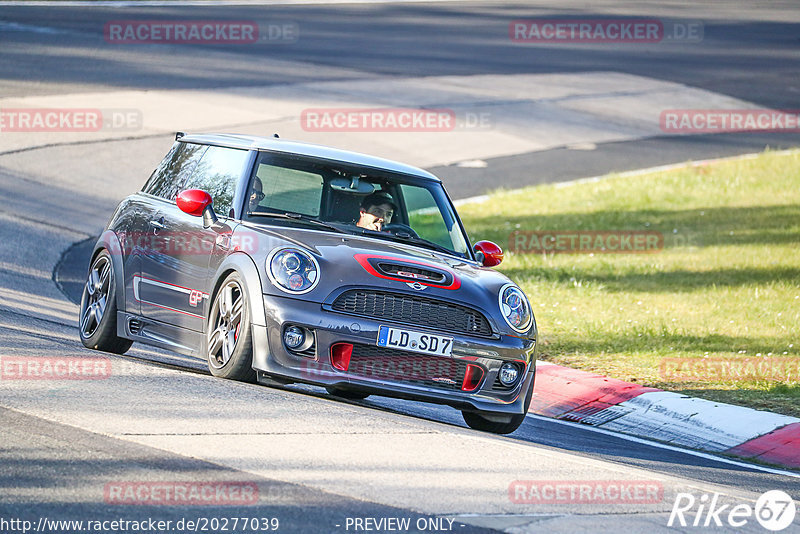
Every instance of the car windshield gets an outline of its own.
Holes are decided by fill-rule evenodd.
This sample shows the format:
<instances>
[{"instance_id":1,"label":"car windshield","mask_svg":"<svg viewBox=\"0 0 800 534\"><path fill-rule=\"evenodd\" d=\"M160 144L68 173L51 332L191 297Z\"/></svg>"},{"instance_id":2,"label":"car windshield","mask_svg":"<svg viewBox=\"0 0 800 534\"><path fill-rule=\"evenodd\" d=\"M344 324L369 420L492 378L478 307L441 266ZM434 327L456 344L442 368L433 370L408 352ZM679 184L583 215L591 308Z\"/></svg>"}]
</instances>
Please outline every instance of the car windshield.
<instances>
[{"instance_id":1,"label":"car windshield","mask_svg":"<svg viewBox=\"0 0 800 534\"><path fill-rule=\"evenodd\" d=\"M307 158L262 152L248 188L246 212L249 220L263 222L268 219L270 224L301 225L329 231L339 231L399 242L404 242L431 249L468 257L468 241L456 217L455 212L440 183L382 170L361 168Z\"/></svg>"}]
</instances>

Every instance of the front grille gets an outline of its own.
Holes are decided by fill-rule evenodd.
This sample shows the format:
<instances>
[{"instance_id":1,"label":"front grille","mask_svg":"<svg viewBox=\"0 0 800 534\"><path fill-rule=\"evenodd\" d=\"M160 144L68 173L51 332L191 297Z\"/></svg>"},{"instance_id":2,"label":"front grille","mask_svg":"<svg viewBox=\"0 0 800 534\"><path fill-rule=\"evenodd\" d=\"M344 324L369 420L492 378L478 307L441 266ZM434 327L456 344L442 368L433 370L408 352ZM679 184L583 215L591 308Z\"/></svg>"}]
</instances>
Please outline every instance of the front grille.
<instances>
[{"instance_id":1,"label":"front grille","mask_svg":"<svg viewBox=\"0 0 800 534\"><path fill-rule=\"evenodd\" d=\"M354 344L348 370L350 374L370 379L395 381L453 391L460 391L468 365L461 361L443 357L430 356L370 345Z\"/></svg>"},{"instance_id":2,"label":"front grille","mask_svg":"<svg viewBox=\"0 0 800 534\"><path fill-rule=\"evenodd\" d=\"M487 337L492 335L491 328L486 318L479 312L468 307L428 298L405 294L361 289L347 291L338 296L331 306L334 311L398 322L420 327L424 326L437 330Z\"/></svg>"}]
</instances>

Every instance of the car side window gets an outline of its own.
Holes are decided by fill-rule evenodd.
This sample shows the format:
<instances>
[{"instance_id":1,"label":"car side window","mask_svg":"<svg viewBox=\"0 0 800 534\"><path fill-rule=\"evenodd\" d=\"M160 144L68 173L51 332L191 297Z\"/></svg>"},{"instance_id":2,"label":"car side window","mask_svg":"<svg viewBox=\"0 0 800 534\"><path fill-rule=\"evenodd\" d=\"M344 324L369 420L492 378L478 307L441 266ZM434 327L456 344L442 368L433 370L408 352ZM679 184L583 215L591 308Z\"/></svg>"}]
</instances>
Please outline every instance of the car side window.
<instances>
[{"instance_id":1,"label":"car side window","mask_svg":"<svg viewBox=\"0 0 800 534\"><path fill-rule=\"evenodd\" d=\"M237 184L249 160L248 150L235 149L224 147L210 146L197 165L193 174L186 180L181 189L201 189L209 193L212 197L214 210L221 215L228 217L233 206L233 201Z\"/></svg>"},{"instance_id":2,"label":"car side window","mask_svg":"<svg viewBox=\"0 0 800 534\"><path fill-rule=\"evenodd\" d=\"M182 189L182 184L195 169L197 163L208 148L204 145L176 142L152 174L143 188L142 192L173 201Z\"/></svg>"}]
</instances>

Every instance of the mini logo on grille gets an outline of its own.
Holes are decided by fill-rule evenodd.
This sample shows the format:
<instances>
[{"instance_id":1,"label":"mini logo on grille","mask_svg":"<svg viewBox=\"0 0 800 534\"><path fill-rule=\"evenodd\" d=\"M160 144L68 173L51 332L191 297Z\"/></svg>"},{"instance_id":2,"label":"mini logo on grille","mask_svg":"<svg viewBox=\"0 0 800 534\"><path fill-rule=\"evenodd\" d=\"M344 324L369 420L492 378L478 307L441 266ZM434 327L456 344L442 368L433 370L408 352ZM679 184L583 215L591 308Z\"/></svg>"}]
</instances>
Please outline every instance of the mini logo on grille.
<instances>
[{"instance_id":1,"label":"mini logo on grille","mask_svg":"<svg viewBox=\"0 0 800 534\"><path fill-rule=\"evenodd\" d=\"M457 383L453 380L445 377L433 377L431 380L435 382L444 383L452 385L454 385Z\"/></svg>"},{"instance_id":2,"label":"mini logo on grille","mask_svg":"<svg viewBox=\"0 0 800 534\"><path fill-rule=\"evenodd\" d=\"M418 282L412 282L414 283L407 282L407 284L410 288L421 291L422 290L426 289L427 286L424 285Z\"/></svg>"}]
</instances>

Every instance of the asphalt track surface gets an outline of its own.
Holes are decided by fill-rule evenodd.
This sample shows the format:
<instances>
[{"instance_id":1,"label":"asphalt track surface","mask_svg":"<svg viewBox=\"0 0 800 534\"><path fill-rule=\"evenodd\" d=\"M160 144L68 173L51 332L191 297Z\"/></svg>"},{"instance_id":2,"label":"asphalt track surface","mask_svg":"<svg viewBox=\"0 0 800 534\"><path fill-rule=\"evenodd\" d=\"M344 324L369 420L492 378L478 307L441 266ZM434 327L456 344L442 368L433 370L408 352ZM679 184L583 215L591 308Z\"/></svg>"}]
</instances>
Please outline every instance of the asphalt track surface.
<instances>
[{"instance_id":1,"label":"asphalt track surface","mask_svg":"<svg viewBox=\"0 0 800 534\"><path fill-rule=\"evenodd\" d=\"M313 387L266 388L211 379L201 361L136 346L125 357L110 356L115 372L110 380L68 384L7 382L0 384L0 456L0 518L110 519L155 517L164 520L204 516L279 517L282 532L344 532L347 517L451 517L462 532L486 530L593 532L621 527L633 532L723 531L715 528L667 528L667 519L676 491L719 492L733 502L753 502L764 490L781 489L797 497L797 478L711 457L602 434L578 426L531 417L510 437L472 433L453 409L375 398L356 403L334 400ZM591 6L499 3L469 3L278 6L119 8L0 7L0 96L52 95L125 89L221 88L236 85L288 84L328 77L341 81L342 69L359 72L353 76L422 76L572 72L614 70L701 87L766 107L796 110L800 86L800 34L793 4L715 3L704 8L682 3L595 3ZM145 177L99 170L93 175L52 180L40 169L69 168L92 158L107 169L147 153L151 169L165 151L163 138L54 146L5 154L0 139L0 324L0 349L3 355L90 357L76 338L74 305L68 302L81 282L81 257L119 199L138 188ZM641 167L800 145L793 134L728 134L711 136L661 137L600 145L589 151L566 147L493 159L484 168L435 167L455 198L484 193L487 176L506 187L565 180ZM517 47L507 42L507 22L519 17L598 16L654 16L705 22L702 46L639 50L623 47ZM231 18L300 21L303 37L294 44L224 48L225 62L219 61L220 46L169 46L169 51L145 45L142 50L89 50L105 22L117 18ZM102 488L111 481L175 481L248 481L259 485L260 502L248 507L119 506L106 503ZM657 480L665 486L664 500L652 506L586 504L530 506L511 503L505 493L512 480ZM286 61L286 68L262 67L263 56ZM753 520L740 531L764 532ZM797 521L783 532L800 532ZM96 187L101 175L109 186Z\"/></svg>"}]
</instances>

